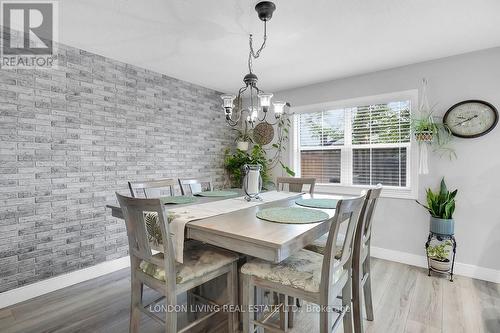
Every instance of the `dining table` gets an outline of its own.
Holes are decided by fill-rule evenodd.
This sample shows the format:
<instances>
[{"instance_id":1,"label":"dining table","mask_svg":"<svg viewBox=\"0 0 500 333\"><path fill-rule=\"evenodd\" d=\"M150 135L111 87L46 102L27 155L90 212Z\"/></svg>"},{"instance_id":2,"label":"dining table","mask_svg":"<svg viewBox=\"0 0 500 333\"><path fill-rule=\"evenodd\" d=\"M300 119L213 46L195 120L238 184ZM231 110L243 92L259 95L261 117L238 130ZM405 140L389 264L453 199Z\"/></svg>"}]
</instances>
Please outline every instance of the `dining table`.
<instances>
[{"instance_id":1,"label":"dining table","mask_svg":"<svg viewBox=\"0 0 500 333\"><path fill-rule=\"evenodd\" d=\"M335 209L318 209L328 214L328 218L316 223L294 224L270 222L259 218L255 215L260 210L273 207L300 207L294 202L298 199L333 199L337 200L348 197L342 195L297 193L285 199L269 202L190 222L186 224L185 238L199 241L246 255L277 263L282 261L323 235L329 231L330 226L329 222L335 213ZM188 206L229 199L226 197L198 197L196 203L182 204L168 204L167 207L177 208L184 207L189 210ZM111 209L112 216L123 219L123 214L118 204L108 204L107 207Z\"/></svg>"}]
</instances>

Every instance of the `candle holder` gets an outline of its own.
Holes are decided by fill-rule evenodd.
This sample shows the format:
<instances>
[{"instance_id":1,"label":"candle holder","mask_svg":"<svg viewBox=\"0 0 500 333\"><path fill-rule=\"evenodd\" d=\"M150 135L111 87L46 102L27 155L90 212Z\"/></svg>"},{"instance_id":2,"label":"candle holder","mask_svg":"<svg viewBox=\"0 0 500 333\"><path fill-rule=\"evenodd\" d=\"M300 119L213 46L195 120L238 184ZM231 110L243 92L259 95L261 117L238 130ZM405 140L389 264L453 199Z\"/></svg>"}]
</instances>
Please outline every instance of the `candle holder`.
<instances>
[{"instance_id":1,"label":"candle holder","mask_svg":"<svg viewBox=\"0 0 500 333\"><path fill-rule=\"evenodd\" d=\"M252 199L256 199L262 201L260 194L262 186L262 179L260 171L261 171L262 167L260 164L246 164L242 167L245 174L243 181L243 189L245 193L245 201L251 201Z\"/></svg>"}]
</instances>

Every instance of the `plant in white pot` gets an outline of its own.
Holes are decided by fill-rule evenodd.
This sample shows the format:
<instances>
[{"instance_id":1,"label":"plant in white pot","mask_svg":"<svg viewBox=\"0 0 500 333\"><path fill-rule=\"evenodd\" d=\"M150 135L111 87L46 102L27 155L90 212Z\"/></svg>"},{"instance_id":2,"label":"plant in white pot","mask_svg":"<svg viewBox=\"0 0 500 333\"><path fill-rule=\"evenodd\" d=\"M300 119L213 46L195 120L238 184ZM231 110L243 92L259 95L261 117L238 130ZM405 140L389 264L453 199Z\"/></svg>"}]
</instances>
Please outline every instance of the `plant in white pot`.
<instances>
[{"instance_id":1,"label":"plant in white pot","mask_svg":"<svg viewBox=\"0 0 500 333\"><path fill-rule=\"evenodd\" d=\"M433 192L431 188L427 189L426 194L427 206L417 201L416 202L428 210L430 214L430 230L433 234L450 236L454 234L454 225L453 214L455 210L455 199L458 190L448 191L444 178L441 181L439 192Z\"/></svg>"},{"instance_id":2,"label":"plant in white pot","mask_svg":"<svg viewBox=\"0 0 500 333\"><path fill-rule=\"evenodd\" d=\"M449 258L450 248L452 245L451 241L447 240L447 241L441 243L433 246L429 246L427 250L427 254L429 259L430 266L435 269L441 271L446 271L450 270L451 266L451 262Z\"/></svg>"},{"instance_id":3,"label":"plant in white pot","mask_svg":"<svg viewBox=\"0 0 500 333\"><path fill-rule=\"evenodd\" d=\"M237 149L244 151L246 151L249 149L250 143L253 143L252 133L250 130L244 129L246 130L234 129L237 131L237 135L235 139L235 141L237 145Z\"/></svg>"}]
</instances>

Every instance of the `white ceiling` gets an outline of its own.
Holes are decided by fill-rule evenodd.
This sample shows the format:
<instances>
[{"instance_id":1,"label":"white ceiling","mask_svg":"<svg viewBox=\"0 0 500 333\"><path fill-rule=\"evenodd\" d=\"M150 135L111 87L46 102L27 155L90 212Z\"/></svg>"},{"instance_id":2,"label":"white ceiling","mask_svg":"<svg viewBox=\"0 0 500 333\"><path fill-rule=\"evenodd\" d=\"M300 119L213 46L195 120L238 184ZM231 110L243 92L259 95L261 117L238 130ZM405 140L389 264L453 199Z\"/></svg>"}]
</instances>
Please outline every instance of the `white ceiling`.
<instances>
[{"instance_id":1,"label":"white ceiling","mask_svg":"<svg viewBox=\"0 0 500 333\"><path fill-rule=\"evenodd\" d=\"M273 91L410 64L491 47L500 46L500 0L276 0L277 9L268 25L269 36L268 45L254 65L254 72L260 77L260 89ZM241 79L247 71L248 33L253 32L257 43L261 42L262 26L253 8L258 1L248 0L60 0L60 39L63 43L221 91L234 92L242 84Z\"/></svg>"}]
</instances>

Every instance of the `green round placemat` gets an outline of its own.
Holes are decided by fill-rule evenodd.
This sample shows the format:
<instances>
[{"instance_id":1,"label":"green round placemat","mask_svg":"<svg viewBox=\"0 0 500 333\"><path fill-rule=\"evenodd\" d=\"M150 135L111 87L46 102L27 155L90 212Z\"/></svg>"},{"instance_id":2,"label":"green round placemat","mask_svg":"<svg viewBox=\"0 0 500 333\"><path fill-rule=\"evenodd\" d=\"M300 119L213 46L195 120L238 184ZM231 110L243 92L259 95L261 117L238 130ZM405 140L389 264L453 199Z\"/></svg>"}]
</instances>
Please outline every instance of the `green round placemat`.
<instances>
[{"instance_id":1,"label":"green round placemat","mask_svg":"<svg viewBox=\"0 0 500 333\"><path fill-rule=\"evenodd\" d=\"M164 197L161 197L160 200L162 204L184 204L193 203L197 201L197 199L193 197L189 196L168 196Z\"/></svg>"},{"instance_id":2,"label":"green round placemat","mask_svg":"<svg viewBox=\"0 0 500 333\"><path fill-rule=\"evenodd\" d=\"M296 224L315 223L323 221L329 218L329 215L323 211L311 209L295 207L275 207L273 208L269 208L258 211L256 215L258 218L272 222L292 224Z\"/></svg>"},{"instance_id":3,"label":"green round placemat","mask_svg":"<svg viewBox=\"0 0 500 333\"><path fill-rule=\"evenodd\" d=\"M238 195L238 193L236 192L230 191L216 190L214 191L207 191L196 193L195 195L199 196L208 197L225 197Z\"/></svg>"},{"instance_id":4,"label":"green round placemat","mask_svg":"<svg viewBox=\"0 0 500 333\"><path fill-rule=\"evenodd\" d=\"M297 199L295 202L296 204L301 206L317 208L330 209L335 209L337 204L338 200L332 199L317 199L311 198L313 199Z\"/></svg>"}]
</instances>

